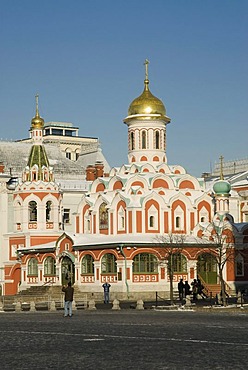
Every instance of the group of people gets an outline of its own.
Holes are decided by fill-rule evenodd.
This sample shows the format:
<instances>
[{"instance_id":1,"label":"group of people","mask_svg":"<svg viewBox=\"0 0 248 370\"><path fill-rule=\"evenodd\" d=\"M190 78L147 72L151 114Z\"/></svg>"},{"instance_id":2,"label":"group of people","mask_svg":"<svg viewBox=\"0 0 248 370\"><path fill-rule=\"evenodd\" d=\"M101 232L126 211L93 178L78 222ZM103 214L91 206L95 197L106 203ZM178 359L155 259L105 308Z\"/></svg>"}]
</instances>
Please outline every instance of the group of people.
<instances>
[{"instance_id":1,"label":"group of people","mask_svg":"<svg viewBox=\"0 0 248 370\"><path fill-rule=\"evenodd\" d=\"M204 298L203 289L203 287L200 279L199 278L192 280L191 287L188 282L189 281L185 281L184 283L183 279L180 279L178 286L179 299L182 300L187 297L187 296L192 294L193 296L193 301L195 301L198 299L198 295L199 295L203 298Z\"/></svg>"},{"instance_id":2,"label":"group of people","mask_svg":"<svg viewBox=\"0 0 248 370\"><path fill-rule=\"evenodd\" d=\"M179 299L182 300L188 296L192 294L193 296L193 301L197 300L199 294L204 299L203 288L202 284L199 278L192 280L191 287L188 282L188 281L183 282L182 278L178 283L178 287ZM72 315L72 305L73 299L74 289L71 284L70 280L67 285L62 287L62 291L65 293L64 316L67 317L71 317ZM107 304L109 303L109 294L111 285L107 282L102 285L104 292L104 303Z\"/></svg>"},{"instance_id":3,"label":"group of people","mask_svg":"<svg viewBox=\"0 0 248 370\"><path fill-rule=\"evenodd\" d=\"M62 293L63 291L65 295L64 300L64 317L72 317L72 305L74 292L74 288L73 288L70 280L69 279L67 286L65 284L62 288ZM104 292L104 303L108 305L109 301L110 297L109 298L110 289L111 285L107 282L102 285Z\"/></svg>"}]
</instances>

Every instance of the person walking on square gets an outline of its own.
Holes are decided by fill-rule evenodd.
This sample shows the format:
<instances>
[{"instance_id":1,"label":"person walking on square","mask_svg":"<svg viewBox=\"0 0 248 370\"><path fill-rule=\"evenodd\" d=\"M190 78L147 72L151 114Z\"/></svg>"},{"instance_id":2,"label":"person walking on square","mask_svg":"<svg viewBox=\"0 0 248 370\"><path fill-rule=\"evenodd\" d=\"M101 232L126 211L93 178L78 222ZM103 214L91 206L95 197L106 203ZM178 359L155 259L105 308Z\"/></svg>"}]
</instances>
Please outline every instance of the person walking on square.
<instances>
[{"instance_id":1,"label":"person walking on square","mask_svg":"<svg viewBox=\"0 0 248 370\"><path fill-rule=\"evenodd\" d=\"M111 285L107 282L105 282L102 286L104 290L104 302L105 304L109 303L109 293Z\"/></svg>"},{"instance_id":2,"label":"person walking on square","mask_svg":"<svg viewBox=\"0 0 248 370\"><path fill-rule=\"evenodd\" d=\"M74 288L71 285L71 281L69 281L67 285L62 287L62 290L65 294L64 311L64 317L68 317L66 316L72 317L72 305L74 292Z\"/></svg>"}]
</instances>

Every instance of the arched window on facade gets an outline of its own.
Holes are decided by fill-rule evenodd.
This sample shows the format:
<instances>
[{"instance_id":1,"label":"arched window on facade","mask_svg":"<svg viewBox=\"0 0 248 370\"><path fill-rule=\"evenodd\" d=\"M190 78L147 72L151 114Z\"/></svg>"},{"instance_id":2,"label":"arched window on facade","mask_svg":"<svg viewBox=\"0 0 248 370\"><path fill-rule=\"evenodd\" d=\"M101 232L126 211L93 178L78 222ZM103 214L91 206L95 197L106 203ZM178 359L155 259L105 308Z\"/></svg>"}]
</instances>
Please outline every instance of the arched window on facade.
<instances>
[{"instance_id":1,"label":"arched window on facade","mask_svg":"<svg viewBox=\"0 0 248 370\"><path fill-rule=\"evenodd\" d=\"M33 257L29 259L28 264L28 276L32 275L33 276L38 276L38 262L36 258L34 257Z\"/></svg>"},{"instance_id":2,"label":"arched window on facade","mask_svg":"<svg viewBox=\"0 0 248 370\"><path fill-rule=\"evenodd\" d=\"M47 201L46 204L46 220L47 222L52 221L52 203L51 201Z\"/></svg>"},{"instance_id":3,"label":"arched window on facade","mask_svg":"<svg viewBox=\"0 0 248 370\"><path fill-rule=\"evenodd\" d=\"M106 203L102 203L99 208L99 229L108 229L108 212L107 205Z\"/></svg>"},{"instance_id":4,"label":"arched window on facade","mask_svg":"<svg viewBox=\"0 0 248 370\"><path fill-rule=\"evenodd\" d=\"M34 165L31 170L31 181L37 181L38 177L38 169L37 165Z\"/></svg>"},{"instance_id":5,"label":"arched window on facade","mask_svg":"<svg viewBox=\"0 0 248 370\"><path fill-rule=\"evenodd\" d=\"M76 149L75 154L75 160L77 161L79 158L80 154L80 150L78 149Z\"/></svg>"},{"instance_id":6,"label":"arched window on facade","mask_svg":"<svg viewBox=\"0 0 248 370\"><path fill-rule=\"evenodd\" d=\"M141 133L142 137L142 149L146 149L147 145L147 140L146 131L142 131L142 135Z\"/></svg>"},{"instance_id":7,"label":"arched window on facade","mask_svg":"<svg viewBox=\"0 0 248 370\"><path fill-rule=\"evenodd\" d=\"M136 273L157 273L158 271L158 261L156 256L152 254L148 253L141 253L137 255L136 255L133 260L133 272Z\"/></svg>"},{"instance_id":8,"label":"arched window on facade","mask_svg":"<svg viewBox=\"0 0 248 370\"><path fill-rule=\"evenodd\" d=\"M56 264L55 259L51 256L50 256L46 258L44 262L44 275L54 275L52 276L56 275Z\"/></svg>"},{"instance_id":9,"label":"arched window on facade","mask_svg":"<svg viewBox=\"0 0 248 370\"><path fill-rule=\"evenodd\" d=\"M158 227L158 211L154 205L152 205L148 210L148 228L151 229L157 229Z\"/></svg>"},{"instance_id":10,"label":"arched window on facade","mask_svg":"<svg viewBox=\"0 0 248 370\"><path fill-rule=\"evenodd\" d=\"M178 215L176 218L176 228L179 229L180 229L181 225L181 219Z\"/></svg>"},{"instance_id":11,"label":"arched window on facade","mask_svg":"<svg viewBox=\"0 0 248 370\"><path fill-rule=\"evenodd\" d=\"M87 210L86 211L84 215L84 231L85 233L89 233L90 231L90 214L89 209Z\"/></svg>"},{"instance_id":12,"label":"arched window on facade","mask_svg":"<svg viewBox=\"0 0 248 370\"><path fill-rule=\"evenodd\" d=\"M22 207L20 202L18 202L16 206L15 219L15 220L17 224L21 224L22 222Z\"/></svg>"},{"instance_id":13,"label":"arched window on facade","mask_svg":"<svg viewBox=\"0 0 248 370\"><path fill-rule=\"evenodd\" d=\"M118 230L124 230L125 228L125 211L123 207L121 206L118 211Z\"/></svg>"},{"instance_id":14,"label":"arched window on facade","mask_svg":"<svg viewBox=\"0 0 248 370\"><path fill-rule=\"evenodd\" d=\"M72 159L71 156L71 149L69 148L68 147L65 151L66 158L71 160Z\"/></svg>"},{"instance_id":15,"label":"arched window on facade","mask_svg":"<svg viewBox=\"0 0 248 370\"><path fill-rule=\"evenodd\" d=\"M168 264L168 269L170 272L170 267L172 262L172 271L176 273L186 273L187 271L187 260L185 256L183 254L179 253L176 253L171 256L171 260L169 257Z\"/></svg>"},{"instance_id":16,"label":"arched window on facade","mask_svg":"<svg viewBox=\"0 0 248 370\"><path fill-rule=\"evenodd\" d=\"M244 276L244 259L239 253L235 258L235 273L237 277L240 276Z\"/></svg>"},{"instance_id":17,"label":"arched window on facade","mask_svg":"<svg viewBox=\"0 0 248 370\"><path fill-rule=\"evenodd\" d=\"M101 262L101 272L104 273L108 274L109 273L116 273L117 271L116 257L112 254L108 254L110 253L103 255Z\"/></svg>"},{"instance_id":18,"label":"arched window on facade","mask_svg":"<svg viewBox=\"0 0 248 370\"><path fill-rule=\"evenodd\" d=\"M156 131L155 136L155 148L158 149L160 148L160 135L159 131Z\"/></svg>"},{"instance_id":19,"label":"arched window on facade","mask_svg":"<svg viewBox=\"0 0 248 370\"><path fill-rule=\"evenodd\" d=\"M134 132L131 132L130 137L130 145L132 151L133 149L134 151L135 147Z\"/></svg>"},{"instance_id":20,"label":"arched window on facade","mask_svg":"<svg viewBox=\"0 0 248 370\"><path fill-rule=\"evenodd\" d=\"M37 203L34 201L30 201L29 204L29 222L36 222L37 220Z\"/></svg>"},{"instance_id":21,"label":"arched window on facade","mask_svg":"<svg viewBox=\"0 0 248 370\"><path fill-rule=\"evenodd\" d=\"M88 254L82 258L81 265L81 273L84 274L94 274L94 260L92 256Z\"/></svg>"},{"instance_id":22,"label":"arched window on facade","mask_svg":"<svg viewBox=\"0 0 248 370\"><path fill-rule=\"evenodd\" d=\"M47 168L45 167L43 167L42 170L42 177L43 181L48 182L49 180L49 172Z\"/></svg>"},{"instance_id":23,"label":"arched window on facade","mask_svg":"<svg viewBox=\"0 0 248 370\"><path fill-rule=\"evenodd\" d=\"M154 216L150 216L149 219L149 227L153 228L154 226Z\"/></svg>"}]
</instances>

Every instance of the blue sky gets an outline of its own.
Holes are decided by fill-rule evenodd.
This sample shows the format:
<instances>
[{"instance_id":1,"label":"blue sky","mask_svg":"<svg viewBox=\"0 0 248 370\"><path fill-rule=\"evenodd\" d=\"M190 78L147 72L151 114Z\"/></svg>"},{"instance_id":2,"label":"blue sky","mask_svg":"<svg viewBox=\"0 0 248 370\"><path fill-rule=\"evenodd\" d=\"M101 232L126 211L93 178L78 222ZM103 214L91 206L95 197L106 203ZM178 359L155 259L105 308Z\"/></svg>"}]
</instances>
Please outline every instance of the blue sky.
<instances>
[{"instance_id":1,"label":"blue sky","mask_svg":"<svg viewBox=\"0 0 248 370\"><path fill-rule=\"evenodd\" d=\"M101 0L44 0L40 1L26 0L0 0L0 44L1 48L0 67L0 138L13 140L28 137L30 122L35 112L35 93L40 94L40 113L46 121L63 121L72 122L80 128L80 136L100 137L103 152L112 167L127 163L127 126L123 124L130 102L143 91L144 71L143 63L146 58L150 59L149 74L151 92L164 102L171 122L167 127L167 152L168 164L181 164L190 173L196 176L207 170L223 155L225 160L248 158L247 140L248 62L248 1L244 0Z\"/></svg>"}]
</instances>

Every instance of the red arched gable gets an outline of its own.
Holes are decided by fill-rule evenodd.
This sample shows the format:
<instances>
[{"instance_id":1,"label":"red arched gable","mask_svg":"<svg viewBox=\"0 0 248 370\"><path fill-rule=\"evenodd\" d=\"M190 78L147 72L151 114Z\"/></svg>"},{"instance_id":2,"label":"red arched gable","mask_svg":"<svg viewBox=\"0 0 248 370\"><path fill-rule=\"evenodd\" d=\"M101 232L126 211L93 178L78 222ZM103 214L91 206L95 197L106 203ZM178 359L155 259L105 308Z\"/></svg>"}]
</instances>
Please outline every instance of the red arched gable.
<instances>
[{"instance_id":1,"label":"red arched gable","mask_svg":"<svg viewBox=\"0 0 248 370\"><path fill-rule=\"evenodd\" d=\"M117 181L114 183L113 190L122 189L123 185L121 181Z\"/></svg>"},{"instance_id":2,"label":"red arched gable","mask_svg":"<svg viewBox=\"0 0 248 370\"><path fill-rule=\"evenodd\" d=\"M96 192L104 191L105 190L105 186L101 183L99 184L98 184L96 188Z\"/></svg>"},{"instance_id":3,"label":"red arched gable","mask_svg":"<svg viewBox=\"0 0 248 370\"><path fill-rule=\"evenodd\" d=\"M121 206L122 206L124 210L126 209L126 205L124 201L122 200L120 200L117 205L117 210L119 210Z\"/></svg>"},{"instance_id":4,"label":"red arched gable","mask_svg":"<svg viewBox=\"0 0 248 370\"><path fill-rule=\"evenodd\" d=\"M139 186L143 188L144 188L144 184L140 181L136 181L132 183L131 186Z\"/></svg>"},{"instance_id":5,"label":"red arched gable","mask_svg":"<svg viewBox=\"0 0 248 370\"><path fill-rule=\"evenodd\" d=\"M160 187L164 188L169 189L168 183L166 181L162 179L158 179L156 180L155 180L153 184L153 188L160 188Z\"/></svg>"},{"instance_id":6,"label":"red arched gable","mask_svg":"<svg viewBox=\"0 0 248 370\"><path fill-rule=\"evenodd\" d=\"M159 159L156 155L154 158L153 156L153 161L159 161Z\"/></svg>"},{"instance_id":7,"label":"red arched gable","mask_svg":"<svg viewBox=\"0 0 248 370\"><path fill-rule=\"evenodd\" d=\"M179 189L195 189L194 185L191 181L187 180L185 180L181 182L179 186Z\"/></svg>"},{"instance_id":8,"label":"red arched gable","mask_svg":"<svg viewBox=\"0 0 248 370\"><path fill-rule=\"evenodd\" d=\"M211 207L209 203L205 201L203 201L199 203L198 208L198 221L199 219L199 214L201 210L203 207L207 209L206 210L208 211L208 221L210 221L211 217Z\"/></svg>"}]
</instances>

